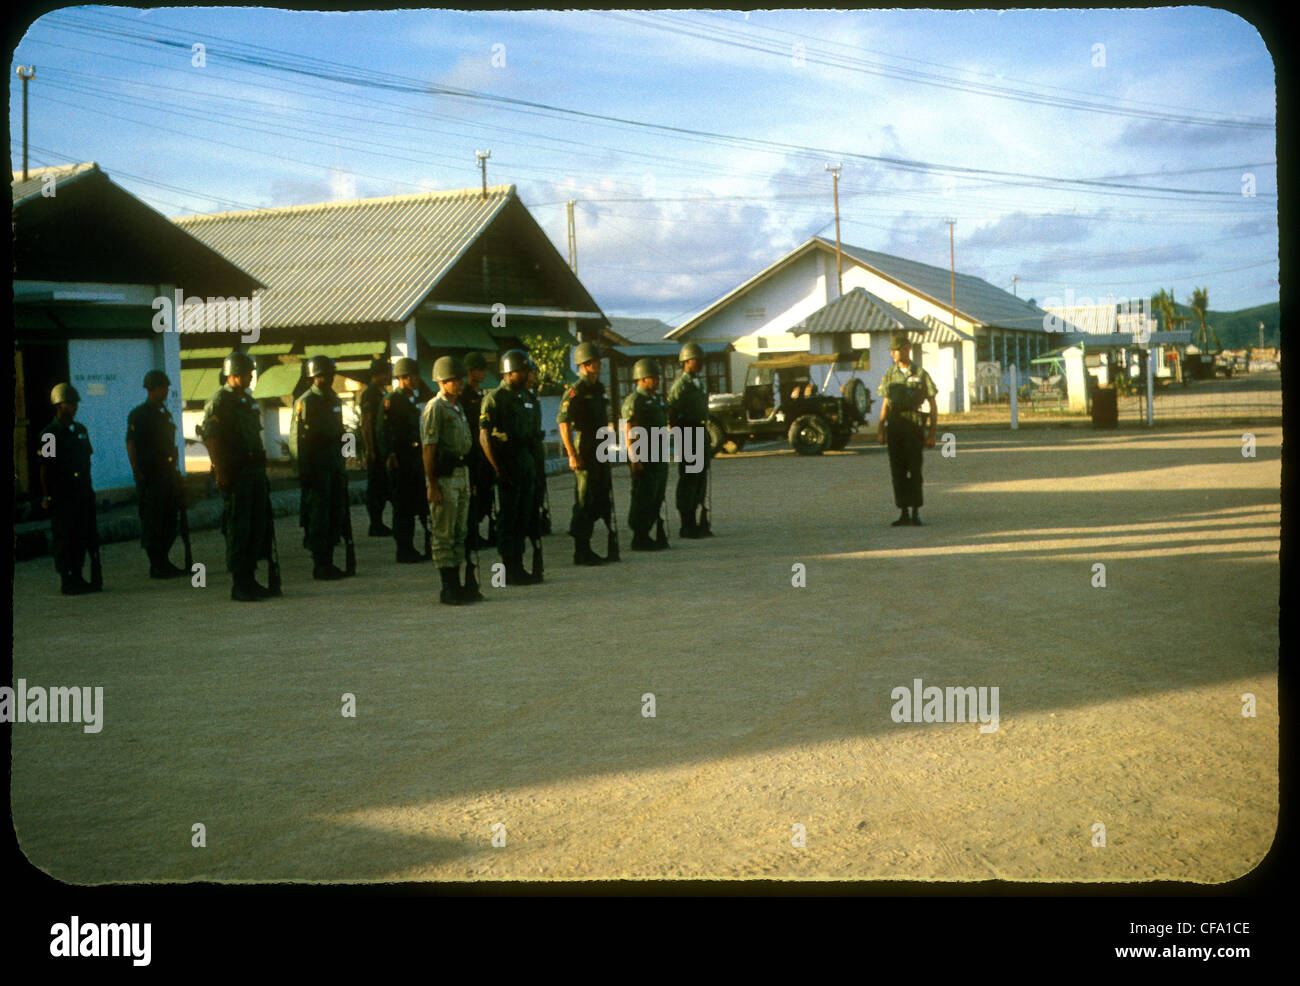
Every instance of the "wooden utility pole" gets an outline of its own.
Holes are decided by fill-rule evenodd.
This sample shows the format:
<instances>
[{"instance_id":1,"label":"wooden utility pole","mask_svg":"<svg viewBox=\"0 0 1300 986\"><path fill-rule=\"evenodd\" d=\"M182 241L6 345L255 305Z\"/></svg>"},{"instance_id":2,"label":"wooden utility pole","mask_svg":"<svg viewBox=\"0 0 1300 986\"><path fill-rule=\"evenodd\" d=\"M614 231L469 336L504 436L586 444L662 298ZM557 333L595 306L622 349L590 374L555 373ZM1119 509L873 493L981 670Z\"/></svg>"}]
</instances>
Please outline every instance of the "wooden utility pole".
<instances>
[{"instance_id":1,"label":"wooden utility pole","mask_svg":"<svg viewBox=\"0 0 1300 986\"><path fill-rule=\"evenodd\" d=\"M838 164L833 168L828 162L825 166L825 170L831 173L833 177L833 186L836 232L837 285L837 297L842 295L842 253L840 235L840 218L838 204L838 182L842 164Z\"/></svg>"},{"instance_id":2,"label":"wooden utility pole","mask_svg":"<svg viewBox=\"0 0 1300 986\"><path fill-rule=\"evenodd\" d=\"M17 75L22 81L23 96L22 125L23 142L22 157L22 177L24 181L28 180L28 83L34 77L35 71L34 66L20 66L17 67Z\"/></svg>"},{"instance_id":3,"label":"wooden utility pole","mask_svg":"<svg viewBox=\"0 0 1300 986\"><path fill-rule=\"evenodd\" d=\"M573 273L577 275L576 240L576 232L574 208L576 200L567 200L567 219L569 264Z\"/></svg>"},{"instance_id":4,"label":"wooden utility pole","mask_svg":"<svg viewBox=\"0 0 1300 986\"><path fill-rule=\"evenodd\" d=\"M944 221L950 226L950 303L952 314L953 326L955 331L955 258L954 231L955 219L948 219Z\"/></svg>"},{"instance_id":5,"label":"wooden utility pole","mask_svg":"<svg viewBox=\"0 0 1300 986\"><path fill-rule=\"evenodd\" d=\"M1018 275L1013 275L1012 282L1013 280L1013 296L1018 297L1016 289L1016 284L1018 280Z\"/></svg>"},{"instance_id":6,"label":"wooden utility pole","mask_svg":"<svg viewBox=\"0 0 1300 986\"><path fill-rule=\"evenodd\" d=\"M482 198L487 199L486 170L486 162L490 157L491 153L490 149L486 151L476 151L476 156L482 175Z\"/></svg>"}]
</instances>

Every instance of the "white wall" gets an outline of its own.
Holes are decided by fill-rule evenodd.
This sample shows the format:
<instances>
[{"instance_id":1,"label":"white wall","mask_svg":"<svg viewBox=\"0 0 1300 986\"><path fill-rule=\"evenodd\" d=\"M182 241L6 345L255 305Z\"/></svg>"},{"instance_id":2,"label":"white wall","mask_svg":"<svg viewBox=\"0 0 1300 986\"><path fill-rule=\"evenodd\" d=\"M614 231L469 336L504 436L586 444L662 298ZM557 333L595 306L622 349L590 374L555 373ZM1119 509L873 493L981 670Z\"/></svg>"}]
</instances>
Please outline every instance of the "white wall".
<instances>
[{"instance_id":1,"label":"white wall","mask_svg":"<svg viewBox=\"0 0 1300 986\"><path fill-rule=\"evenodd\" d=\"M92 460L92 480L96 491L134 487L134 481L125 446L127 416L133 408L144 401L147 395L142 386L145 373L155 367L155 341L151 338L132 339L73 339L68 342L69 381L79 392L81 401L76 418L88 429L94 453Z\"/></svg>"}]
</instances>

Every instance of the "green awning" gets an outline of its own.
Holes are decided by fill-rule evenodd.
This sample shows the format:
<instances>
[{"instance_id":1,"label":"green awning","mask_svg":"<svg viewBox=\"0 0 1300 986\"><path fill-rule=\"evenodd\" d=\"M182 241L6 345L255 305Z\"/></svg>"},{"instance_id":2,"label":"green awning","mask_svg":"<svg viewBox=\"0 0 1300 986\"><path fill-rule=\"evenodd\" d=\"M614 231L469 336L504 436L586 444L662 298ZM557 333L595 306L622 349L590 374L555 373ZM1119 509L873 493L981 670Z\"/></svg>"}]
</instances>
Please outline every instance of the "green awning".
<instances>
[{"instance_id":1,"label":"green awning","mask_svg":"<svg viewBox=\"0 0 1300 986\"><path fill-rule=\"evenodd\" d=\"M490 330L491 315L484 315L443 313L432 315L418 315L416 319L417 331L427 344L437 351L470 349L496 353L499 347Z\"/></svg>"},{"instance_id":2,"label":"green awning","mask_svg":"<svg viewBox=\"0 0 1300 986\"><path fill-rule=\"evenodd\" d=\"M291 395L302 374L302 364L298 362L274 364L258 372L252 394L255 399L271 399Z\"/></svg>"},{"instance_id":3,"label":"green awning","mask_svg":"<svg viewBox=\"0 0 1300 986\"><path fill-rule=\"evenodd\" d=\"M220 368L181 369L181 376L180 387L183 401L205 401L215 393L222 385L220 379Z\"/></svg>"},{"instance_id":4,"label":"green awning","mask_svg":"<svg viewBox=\"0 0 1300 986\"><path fill-rule=\"evenodd\" d=\"M386 340L371 340L342 343L330 345L309 345L305 347L304 358L308 359L318 355L326 356L336 360L349 357L363 357L370 359L383 356L387 348L388 344Z\"/></svg>"},{"instance_id":5,"label":"green awning","mask_svg":"<svg viewBox=\"0 0 1300 986\"><path fill-rule=\"evenodd\" d=\"M183 359L223 359L234 349L238 348L247 353L254 356L263 355L285 355L291 352L294 344L290 341L280 343L263 343L246 346L233 345L222 347L188 348L182 346L181 353Z\"/></svg>"}]
</instances>

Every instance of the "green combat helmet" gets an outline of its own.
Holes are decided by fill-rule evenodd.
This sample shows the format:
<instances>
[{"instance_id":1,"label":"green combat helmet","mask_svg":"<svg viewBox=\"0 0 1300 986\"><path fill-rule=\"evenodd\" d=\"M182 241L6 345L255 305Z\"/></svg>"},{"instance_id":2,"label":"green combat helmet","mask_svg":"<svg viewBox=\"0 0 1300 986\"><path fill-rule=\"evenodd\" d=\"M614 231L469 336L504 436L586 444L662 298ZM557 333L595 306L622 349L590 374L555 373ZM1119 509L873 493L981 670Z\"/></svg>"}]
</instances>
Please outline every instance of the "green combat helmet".
<instances>
[{"instance_id":1,"label":"green combat helmet","mask_svg":"<svg viewBox=\"0 0 1300 986\"><path fill-rule=\"evenodd\" d=\"M79 394L75 388L69 383L59 383L52 388L50 400L52 405L57 405L63 403L79 404L80 400Z\"/></svg>"},{"instance_id":2,"label":"green combat helmet","mask_svg":"<svg viewBox=\"0 0 1300 986\"><path fill-rule=\"evenodd\" d=\"M333 376L335 373L335 366L333 360L326 356L319 355L308 359L306 367L306 374L308 378L314 378L318 376Z\"/></svg>"},{"instance_id":3,"label":"green combat helmet","mask_svg":"<svg viewBox=\"0 0 1300 986\"><path fill-rule=\"evenodd\" d=\"M393 375L398 378L409 376L419 376L419 370L417 360L407 357L401 357L396 360L393 365Z\"/></svg>"},{"instance_id":4,"label":"green combat helmet","mask_svg":"<svg viewBox=\"0 0 1300 986\"><path fill-rule=\"evenodd\" d=\"M906 348L910 348L910 340L908 334L904 332L895 332L891 334L890 347L891 351L897 351Z\"/></svg>"},{"instance_id":5,"label":"green combat helmet","mask_svg":"<svg viewBox=\"0 0 1300 986\"><path fill-rule=\"evenodd\" d=\"M648 378L658 379L661 375L658 363L654 360L649 358L640 358L635 364L633 372L633 379L639 381Z\"/></svg>"},{"instance_id":6,"label":"green combat helmet","mask_svg":"<svg viewBox=\"0 0 1300 986\"><path fill-rule=\"evenodd\" d=\"M167 375L162 370L149 370L144 377L142 385L144 389L149 390L159 387L170 386L171 382Z\"/></svg>"},{"instance_id":7,"label":"green combat helmet","mask_svg":"<svg viewBox=\"0 0 1300 986\"><path fill-rule=\"evenodd\" d=\"M679 362L684 363L693 359L704 360L704 353L701 347L694 342L685 344L679 354Z\"/></svg>"},{"instance_id":8,"label":"green combat helmet","mask_svg":"<svg viewBox=\"0 0 1300 986\"><path fill-rule=\"evenodd\" d=\"M443 356L436 361L433 370L433 377L435 381L440 383L452 379L457 379L464 376L464 370L459 360L451 356Z\"/></svg>"},{"instance_id":9,"label":"green combat helmet","mask_svg":"<svg viewBox=\"0 0 1300 986\"><path fill-rule=\"evenodd\" d=\"M576 347L573 354L574 364L579 367L589 362L600 359L601 355L599 349L594 342L583 342Z\"/></svg>"},{"instance_id":10,"label":"green combat helmet","mask_svg":"<svg viewBox=\"0 0 1300 986\"><path fill-rule=\"evenodd\" d=\"M470 371L482 369L486 369L487 365L486 359L482 353L475 351L466 355L464 362L465 371Z\"/></svg>"},{"instance_id":11,"label":"green combat helmet","mask_svg":"<svg viewBox=\"0 0 1300 986\"><path fill-rule=\"evenodd\" d=\"M254 368L253 360L244 352L236 350L230 353L223 361L221 373L224 378L234 375L244 376L253 372Z\"/></svg>"},{"instance_id":12,"label":"green combat helmet","mask_svg":"<svg viewBox=\"0 0 1300 986\"><path fill-rule=\"evenodd\" d=\"M523 350L513 349L508 351L503 355L500 366L502 375L513 372L526 372L528 365L528 356Z\"/></svg>"},{"instance_id":13,"label":"green combat helmet","mask_svg":"<svg viewBox=\"0 0 1300 986\"><path fill-rule=\"evenodd\" d=\"M382 358L373 358L369 368L369 372L372 377L376 375L383 374L387 375L391 373L391 369L388 361Z\"/></svg>"}]
</instances>

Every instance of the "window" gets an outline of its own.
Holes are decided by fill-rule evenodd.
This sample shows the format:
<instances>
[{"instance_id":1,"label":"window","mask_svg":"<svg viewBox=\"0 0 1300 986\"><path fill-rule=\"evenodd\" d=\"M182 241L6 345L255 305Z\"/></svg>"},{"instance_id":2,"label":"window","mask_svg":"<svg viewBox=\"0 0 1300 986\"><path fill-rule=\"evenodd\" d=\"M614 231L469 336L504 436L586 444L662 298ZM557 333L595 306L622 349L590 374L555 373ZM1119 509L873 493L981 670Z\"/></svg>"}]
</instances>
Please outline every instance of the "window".
<instances>
[{"instance_id":1,"label":"window","mask_svg":"<svg viewBox=\"0 0 1300 986\"><path fill-rule=\"evenodd\" d=\"M707 389L710 394L726 393L726 365L725 356L708 358L705 363L705 373Z\"/></svg>"}]
</instances>

